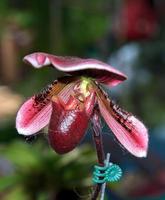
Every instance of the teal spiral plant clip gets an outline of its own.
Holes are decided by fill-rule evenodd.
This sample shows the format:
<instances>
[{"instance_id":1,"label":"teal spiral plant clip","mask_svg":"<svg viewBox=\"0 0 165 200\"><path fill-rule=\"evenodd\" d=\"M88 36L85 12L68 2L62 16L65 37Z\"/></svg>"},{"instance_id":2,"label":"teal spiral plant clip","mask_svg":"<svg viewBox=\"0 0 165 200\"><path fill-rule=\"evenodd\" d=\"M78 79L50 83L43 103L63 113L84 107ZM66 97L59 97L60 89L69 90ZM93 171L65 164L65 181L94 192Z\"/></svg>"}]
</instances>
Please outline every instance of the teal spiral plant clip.
<instances>
[{"instance_id":1,"label":"teal spiral plant clip","mask_svg":"<svg viewBox=\"0 0 165 200\"><path fill-rule=\"evenodd\" d=\"M101 199L104 199L104 194L107 181L108 182L115 182L119 180L122 176L122 172L121 168L117 165L110 162L109 163L110 155L108 152L107 157L105 161L105 165L104 166L100 166L96 165L94 167L93 177L92 180L94 184L103 184L102 186Z\"/></svg>"},{"instance_id":2,"label":"teal spiral plant clip","mask_svg":"<svg viewBox=\"0 0 165 200\"><path fill-rule=\"evenodd\" d=\"M115 182L119 180L122 176L122 171L120 167L118 165L111 163L107 162L109 163L104 166L98 166L96 165L94 166L93 179L92 179L94 183L102 183L100 184L107 182Z\"/></svg>"}]
</instances>

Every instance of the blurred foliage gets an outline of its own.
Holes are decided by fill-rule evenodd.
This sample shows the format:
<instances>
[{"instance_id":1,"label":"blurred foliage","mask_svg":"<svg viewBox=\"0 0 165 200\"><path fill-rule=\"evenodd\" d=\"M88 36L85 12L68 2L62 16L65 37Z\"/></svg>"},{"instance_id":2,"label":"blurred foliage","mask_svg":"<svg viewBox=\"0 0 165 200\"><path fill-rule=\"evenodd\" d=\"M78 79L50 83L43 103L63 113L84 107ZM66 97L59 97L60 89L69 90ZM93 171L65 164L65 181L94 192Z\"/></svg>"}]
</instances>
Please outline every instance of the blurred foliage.
<instances>
[{"instance_id":1,"label":"blurred foliage","mask_svg":"<svg viewBox=\"0 0 165 200\"><path fill-rule=\"evenodd\" d=\"M30 200L35 199L35 200L46 199L54 199L60 191L71 189L70 190L83 192L85 189L88 190L90 189L88 188L91 184L91 179L90 174L91 168L94 163L95 158L93 150L88 146L82 146L76 149L70 153L62 156L56 154L43 143L44 142L39 141L32 145L20 141L16 141L11 143L6 146L2 146L0 150L0 155L1 159L4 158L10 162L7 164L11 166L12 172L5 175L1 176L0 181L0 193L3 197L2 200L6 200L17 199L15 200L24 199Z\"/></svg>"},{"instance_id":2,"label":"blurred foliage","mask_svg":"<svg viewBox=\"0 0 165 200\"><path fill-rule=\"evenodd\" d=\"M98 12L93 8L90 9L86 7L86 4L84 3L85 7L77 7L71 6L64 9L64 18L63 29L65 34L64 35L64 42L66 43L68 54L72 51L74 55L75 54L83 54L87 49L90 46L97 42L104 34L107 28L107 26L109 22L108 18L102 13L105 11Z\"/></svg>"},{"instance_id":3,"label":"blurred foliage","mask_svg":"<svg viewBox=\"0 0 165 200\"><path fill-rule=\"evenodd\" d=\"M65 55L72 55L86 57L94 56L99 59L103 58L107 61L112 54L129 41L116 41L111 34L113 19L123 1L109 0L104 1L100 0L66 0L62 1L58 0L37 0L33 1L13 0L0 0L0 39L13 24L20 30L27 31L30 36L30 42L26 47L22 46L15 50L18 51L18 66L20 73L17 82L13 82L10 86L19 94L26 98L38 92L43 87L62 74L50 68L46 68L37 70L22 63L22 57L34 51L41 51ZM4 123L0 123L0 158L8 161L7 165L10 165L12 170L8 175L4 174L0 170L0 199L5 200L39 200L52 199L60 192L66 190L79 190L83 193L87 194L89 190L88 188L91 184L91 178L89 174L95 159L93 150L86 146L77 148L71 153L61 156L57 155L45 145L43 141L39 139L36 143L30 144L19 141L15 127L15 119L13 118ZM123 90L122 94L119 100L125 109L130 111L138 116L145 121L149 129L165 123L165 108L164 104L165 98L164 88L165 80L165 69L164 48L165 40L164 19L160 21L160 29L154 39L142 41L136 41L140 47L140 55L138 60L135 64L137 73L130 91ZM144 73L140 69L145 70L149 76L148 80ZM109 188L116 188L115 184ZM18 43L21 37L17 37ZM140 84L137 80L142 80Z\"/></svg>"},{"instance_id":4,"label":"blurred foliage","mask_svg":"<svg viewBox=\"0 0 165 200\"><path fill-rule=\"evenodd\" d=\"M149 79L145 84L137 85L137 88L135 88L132 94L134 101L133 99L132 103L137 101L137 109L140 111L137 113L144 118L150 127L159 126L159 125L164 123L165 121L165 109L164 105L165 97L164 88L165 64L164 53L165 31L164 27L162 25L160 33L154 40L140 43L141 49L139 60L136 64L136 68L139 68L145 70L149 75ZM138 97L142 97L140 101L138 103ZM154 115L150 114L154 112Z\"/></svg>"}]
</instances>

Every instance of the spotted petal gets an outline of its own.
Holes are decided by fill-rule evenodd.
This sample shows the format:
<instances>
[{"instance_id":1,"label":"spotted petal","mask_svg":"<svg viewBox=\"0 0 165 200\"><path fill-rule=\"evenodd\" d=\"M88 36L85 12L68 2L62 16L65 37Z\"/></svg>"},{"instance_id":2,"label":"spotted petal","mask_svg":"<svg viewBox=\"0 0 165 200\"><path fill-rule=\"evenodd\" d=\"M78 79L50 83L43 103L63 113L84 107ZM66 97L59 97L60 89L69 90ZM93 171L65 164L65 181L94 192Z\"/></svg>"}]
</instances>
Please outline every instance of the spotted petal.
<instances>
[{"instance_id":1,"label":"spotted petal","mask_svg":"<svg viewBox=\"0 0 165 200\"><path fill-rule=\"evenodd\" d=\"M98 100L100 111L104 119L118 140L129 152L138 157L146 157L148 148L148 132L146 128L143 123L130 113L127 112L122 109L111 101L107 99L109 97L107 97L101 93L98 93L99 97Z\"/></svg>"},{"instance_id":2,"label":"spotted petal","mask_svg":"<svg viewBox=\"0 0 165 200\"><path fill-rule=\"evenodd\" d=\"M26 135L30 135L34 134L40 130L44 127L49 123L52 111L51 99L53 95L61 94L60 93L64 87L65 89L66 93L71 91L74 84L75 83L71 83L66 86L67 81L66 77L65 80L55 81L51 84L49 85L38 94L34 96L29 99L22 105L17 114L16 121L16 128L19 134Z\"/></svg>"},{"instance_id":3,"label":"spotted petal","mask_svg":"<svg viewBox=\"0 0 165 200\"><path fill-rule=\"evenodd\" d=\"M24 103L20 109L17 114L16 121L16 128L19 134L26 135L30 135L34 134L40 130L48 124L49 122L52 110L52 107L50 102L44 105L41 104L43 103L36 103L35 98L35 96L34 96L28 100Z\"/></svg>"},{"instance_id":4,"label":"spotted petal","mask_svg":"<svg viewBox=\"0 0 165 200\"><path fill-rule=\"evenodd\" d=\"M82 75L89 76L95 78L98 82L106 84L110 86L114 86L125 80L127 78L124 74L107 64L102 62L95 59L84 59L76 57L67 57L57 56L40 52L36 53L34 53L24 57L24 61L29 63L35 67L40 68L44 66L52 64L55 68L59 70L67 73L73 75Z\"/></svg>"}]
</instances>

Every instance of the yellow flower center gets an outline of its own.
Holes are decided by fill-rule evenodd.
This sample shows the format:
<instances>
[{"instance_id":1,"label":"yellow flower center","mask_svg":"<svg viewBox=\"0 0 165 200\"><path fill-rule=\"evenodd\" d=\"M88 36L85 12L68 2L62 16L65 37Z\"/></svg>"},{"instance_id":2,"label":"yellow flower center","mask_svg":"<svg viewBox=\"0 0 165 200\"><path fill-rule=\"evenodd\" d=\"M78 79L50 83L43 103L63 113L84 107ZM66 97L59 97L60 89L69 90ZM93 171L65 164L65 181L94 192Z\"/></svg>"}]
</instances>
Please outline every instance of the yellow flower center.
<instances>
[{"instance_id":1,"label":"yellow flower center","mask_svg":"<svg viewBox=\"0 0 165 200\"><path fill-rule=\"evenodd\" d=\"M82 80L80 85L80 89L81 93L85 96L83 97L86 97L90 95L89 86L90 82L91 84L91 79L86 77L82 77L81 80Z\"/></svg>"}]
</instances>

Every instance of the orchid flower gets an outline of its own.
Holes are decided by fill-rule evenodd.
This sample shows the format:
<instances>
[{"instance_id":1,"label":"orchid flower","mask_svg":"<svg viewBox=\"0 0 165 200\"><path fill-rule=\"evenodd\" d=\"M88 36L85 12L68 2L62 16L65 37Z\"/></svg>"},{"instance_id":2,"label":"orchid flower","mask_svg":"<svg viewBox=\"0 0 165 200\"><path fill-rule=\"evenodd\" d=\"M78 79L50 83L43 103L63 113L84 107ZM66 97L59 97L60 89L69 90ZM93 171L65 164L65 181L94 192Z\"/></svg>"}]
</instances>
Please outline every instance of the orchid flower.
<instances>
[{"instance_id":1,"label":"orchid flower","mask_svg":"<svg viewBox=\"0 0 165 200\"><path fill-rule=\"evenodd\" d=\"M105 63L94 59L83 59L75 57L64 57L38 52L25 56L24 61L36 68L41 68L48 65L52 65L55 69L66 73L67 75L56 80L45 88L39 93L31 97L22 105L17 114L16 121L16 128L19 134L27 136L35 134L48 125L48 139L51 146L57 153L61 154L66 153L74 149L80 142L84 136L96 105L98 105L100 115L101 115L120 143L133 155L139 157L146 157L148 146L148 135L147 130L143 123L130 113L122 109L111 100L102 88L102 84L110 87L115 86L128 78L124 74Z\"/></svg>"}]
</instances>

